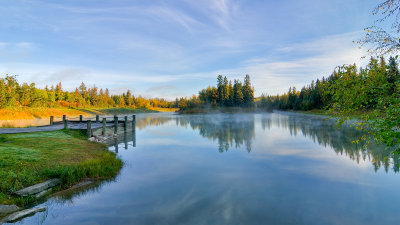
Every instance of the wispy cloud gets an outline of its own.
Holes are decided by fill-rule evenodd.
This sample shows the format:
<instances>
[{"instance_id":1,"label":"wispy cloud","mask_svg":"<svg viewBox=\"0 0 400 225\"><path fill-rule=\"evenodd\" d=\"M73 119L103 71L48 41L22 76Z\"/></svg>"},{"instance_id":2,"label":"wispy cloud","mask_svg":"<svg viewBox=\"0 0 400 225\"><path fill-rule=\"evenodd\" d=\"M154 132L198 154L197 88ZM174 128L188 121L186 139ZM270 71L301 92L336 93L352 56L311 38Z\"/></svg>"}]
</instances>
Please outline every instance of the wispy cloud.
<instances>
[{"instance_id":1,"label":"wispy cloud","mask_svg":"<svg viewBox=\"0 0 400 225\"><path fill-rule=\"evenodd\" d=\"M265 58L252 58L244 61L241 67L223 70L225 74L229 74L241 72L250 74L253 80L258 96L262 93L273 94L281 94L287 91L289 86L296 86L298 89L314 80L319 79L330 75L336 67L345 64L351 64L355 63L359 65L364 65L365 61L361 59L365 53L356 46L352 41L356 38L358 33L344 33L346 34L334 35L325 37L308 42L298 43L285 47L276 49L276 52ZM291 59L287 56L281 54L289 54L296 57Z\"/></svg>"},{"instance_id":2,"label":"wispy cloud","mask_svg":"<svg viewBox=\"0 0 400 225\"><path fill-rule=\"evenodd\" d=\"M67 1L60 2L40 0L15 0L11 1L0 1L0 12L4 19L0 21L0 27L3 32L0 38L0 72L15 74L41 85L61 81L65 83L64 87L74 87L82 81L100 86L118 89L129 88L140 94L149 93L172 96L177 95L190 96L197 93L199 89L214 84L217 74L227 75L231 79L242 79L246 73L250 74L258 95L264 92L270 94L283 93L290 85L299 87L319 77L329 75L336 66L346 63L357 62L360 57L360 52L351 42L356 39L357 34L348 32L360 29L358 23L364 18L351 13L360 15L365 12L357 11L369 8L362 2L363 7L354 11L354 7L333 7L337 2L305 1L290 0L284 3L276 1L206 0L202 1L186 0L166 1L162 0L146 1ZM362 0L349 0L348 4L358 5ZM161 88L163 86L174 86L177 90ZM155 92L151 87L160 87L162 91Z\"/></svg>"},{"instance_id":3,"label":"wispy cloud","mask_svg":"<svg viewBox=\"0 0 400 225\"><path fill-rule=\"evenodd\" d=\"M232 0L215 0L197 1L193 1L187 0L186 2L194 8L200 12L206 17L224 29L224 30L229 31L231 30L230 26L231 18L238 8L237 3Z\"/></svg>"},{"instance_id":4,"label":"wispy cloud","mask_svg":"<svg viewBox=\"0 0 400 225\"><path fill-rule=\"evenodd\" d=\"M180 11L169 7L163 6L157 6L155 7L147 8L146 12L154 17L158 18L162 20L168 20L178 24L185 28L189 33L193 33L195 31L194 27L202 26L202 23L190 16Z\"/></svg>"}]
</instances>

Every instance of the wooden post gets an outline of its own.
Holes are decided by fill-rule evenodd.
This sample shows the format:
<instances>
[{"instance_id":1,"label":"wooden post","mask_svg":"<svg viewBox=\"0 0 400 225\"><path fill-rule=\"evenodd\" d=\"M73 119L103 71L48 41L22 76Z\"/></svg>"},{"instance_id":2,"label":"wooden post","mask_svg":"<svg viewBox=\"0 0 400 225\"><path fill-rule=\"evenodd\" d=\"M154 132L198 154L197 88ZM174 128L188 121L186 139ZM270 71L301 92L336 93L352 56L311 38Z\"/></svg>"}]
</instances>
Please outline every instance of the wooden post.
<instances>
[{"instance_id":1,"label":"wooden post","mask_svg":"<svg viewBox=\"0 0 400 225\"><path fill-rule=\"evenodd\" d=\"M63 123L66 119L66 115L63 115Z\"/></svg>"},{"instance_id":2,"label":"wooden post","mask_svg":"<svg viewBox=\"0 0 400 225\"><path fill-rule=\"evenodd\" d=\"M54 125L54 116L50 116L50 125Z\"/></svg>"},{"instance_id":3,"label":"wooden post","mask_svg":"<svg viewBox=\"0 0 400 225\"><path fill-rule=\"evenodd\" d=\"M114 132L116 135L118 128L118 116L115 115L114 118Z\"/></svg>"},{"instance_id":4,"label":"wooden post","mask_svg":"<svg viewBox=\"0 0 400 225\"><path fill-rule=\"evenodd\" d=\"M136 147L136 136L135 127L133 127L132 132L132 141L133 147Z\"/></svg>"},{"instance_id":5,"label":"wooden post","mask_svg":"<svg viewBox=\"0 0 400 225\"><path fill-rule=\"evenodd\" d=\"M127 130L128 118L126 115L124 118L124 130L126 133Z\"/></svg>"},{"instance_id":6,"label":"wooden post","mask_svg":"<svg viewBox=\"0 0 400 225\"><path fill-rule=\"evenodd\" d=\"M83 122L83 117L84 116L80 115L80 122Z\"/></svg>"},{"instance_id":7,"label":"wooden post","mask_svg":"<svg viewBox=\"0 0 400 225\"><path fill-rule=\"evenodd\" d=\"M105 136L106 130L106 118L103 118L102 125L103 125L102 128L102 135Z\"/></svg>"},{"instance_id":8,"label":"wooden post","mask_svg":"<svg viewBox=\"0 0 400 225\"><path fill-rule=\"evenodd\" d=\"M128 143L127 138L127 134L125 131L124 136L124 141L125 149L128 149Z\"/></svg>"},{"instance_id":9,"label":"wooden post","mask_svg":"<svg viewBox=\"0 0 400 225\"><path fill-rule=\"evenodd\" d=\"M136 124L136 115L133 115L132 118L132 129L134 129Z\"/></svg>"},{"instance_id":10,"label":"wooden post","mask_svg":"<svg viewBox=\"0 0 400 225\"><path fill-rule=\"evenodd\" d=\"M118 153L118 142L117 138L114 139L115 143L115 152Z\"/></svg>"},{"instance_id":11,"label":"wooden post","mask_svg":"<svg viewBox=\"0 0 400 225\"><path fill-rule=\"evenodd\" d=\"M64 129L68 129L68 121L65 119L63 120L64 124Z\"/></svg>"},{"instance_id":12,"label":"wooden post","mask_svg":"<svg viewBox=\"0 0 400 225\"><path fill-rule=\"evenodd\" d=\"M99 121L99 115L96 115L96 123L100 122Z\"/></svg>"},{"instance_id":13,"label":"wooden post","mask_svg":"<svg viewBox=\"0 0 400 225\"><path fill-rule=\"evenodd\" d=\"M92 135L91 122L91 121L92 120L87 120L87 133L89 139Z\"/></svg>"}]
</instances>

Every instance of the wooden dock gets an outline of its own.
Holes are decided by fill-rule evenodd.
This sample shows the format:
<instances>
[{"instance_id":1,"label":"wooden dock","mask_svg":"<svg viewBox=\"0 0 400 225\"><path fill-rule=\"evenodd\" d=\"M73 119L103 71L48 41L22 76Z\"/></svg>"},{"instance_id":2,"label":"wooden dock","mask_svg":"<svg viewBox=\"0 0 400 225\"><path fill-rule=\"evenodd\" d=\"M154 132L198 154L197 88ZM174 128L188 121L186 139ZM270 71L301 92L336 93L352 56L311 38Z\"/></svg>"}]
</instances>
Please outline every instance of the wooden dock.
<instances>
[{"instance_id":1,"label":"wooden dock","mask_svg":"<svg viewBox=\"0 0 400 225\"><path fill-rule=\"evenodd\" d=\"M43 126L23 128L4 128L0 129L0 134L7 134L26 133L48 131L52 131L65 129L82 130L87 132L89 138L92 136L94 131L101 129L103 135L105 134L107 127L114 127L114 133L116 134L120 128L126 132L129 126L133 131L136 124L136 115L128 116L123 116L122 119L116 115L112 118L105 117L101 118L97 114L95 118L84 118L81 114L78 119L72 118L68 118L64 115L61 121L55 121L52 115L49 120L49 125Z\"/></svg>"}]
</instances>

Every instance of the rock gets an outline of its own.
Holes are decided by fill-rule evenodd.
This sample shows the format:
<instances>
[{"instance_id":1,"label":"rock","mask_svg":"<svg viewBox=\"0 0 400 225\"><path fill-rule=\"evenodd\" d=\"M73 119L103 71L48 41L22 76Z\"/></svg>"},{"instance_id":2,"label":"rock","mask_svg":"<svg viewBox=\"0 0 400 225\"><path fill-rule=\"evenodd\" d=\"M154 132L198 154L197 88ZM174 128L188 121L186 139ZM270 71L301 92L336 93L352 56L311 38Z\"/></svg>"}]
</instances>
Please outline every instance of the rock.
<instances>
[{"instance_id":1,"label":"rock","mask_svg":"<svg viewBox=\"0 0 400 225\"><path fill-rule=\"evenodd\" d=\"M15 221L36 213L39 212L45 211L46 209L45 207L41 207L39 208L33 208L24 210L17 212L14 213L6 217L3 221L4 222L13 222Z\"/></svg>"},{"instance_id":2,"label":"rock","mask_svg":"<svg viewBox=\"0 0 400 225\"><path fill-rule=\"evenodd\" d=\"M84 181L75 185L70 188L71 189L76 189L89 185L93 183L93 181L89 180L85 181Z\"/></svg>"},{"instance_id":3,"label":"rock","mask_svg":"<svg viewBox=\"0 0 400 225\"><path fill-rule=\"evenodd\" d=\"M25 188L14 193L17 195L24 196L28 196L34 194L36 194L50 188L60 184L62 180L58 179L54 179L38 184Z\"/></svg>"},{"instance_id":4,"label":"rock","mask_svg":"<svg viewBox=\"0 0 400 225\"><path fill-rule=\"evenodd\" d=\"M93 142L97 140L96 139L95 137L90 137L88 140Z\"/></svg>"},{"instance_id":5,"label":"rock","mask_svg":"<svg viewBox=\"0 0 400 225\"><path fill-rule=\"evenodd\" d=\"M14 212L19 210L20 208L18 206L14 205L0 205L0 216L3 216Z\"/></svg>"},{"instance_id":6,"label":"rock","mask_svg":"<svg viewBox=\"0 0 400 225\"><path fill-rule=\"evenodd\" d=\"M43 191L36 194L35 197L37 199L38 199L50 193L51 193L52 189L53 188L49 188L49 189Z\"/></svg>"}]
</instances>

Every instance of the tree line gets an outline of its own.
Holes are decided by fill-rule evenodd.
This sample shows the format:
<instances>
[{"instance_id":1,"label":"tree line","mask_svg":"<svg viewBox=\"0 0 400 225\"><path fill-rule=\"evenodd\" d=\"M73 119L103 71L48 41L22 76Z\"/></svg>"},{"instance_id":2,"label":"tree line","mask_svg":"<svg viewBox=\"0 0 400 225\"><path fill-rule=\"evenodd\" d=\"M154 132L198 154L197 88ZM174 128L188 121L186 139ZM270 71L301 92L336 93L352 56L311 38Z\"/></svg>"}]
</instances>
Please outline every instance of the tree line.
<instances>
[{"instance_id":1,"label":"tree line","mask_svg":"<svg viewBox=\"0 0 400 225\"><path fill-rule=\"evenodd\" d=\"M155 107L168 108L173 107L174 104L162 98L155 98L147 99L140 96L136 97L129 90L119 95L112 95L107 88L105 89L99 88L95 86L89 88L83 83L73 91L69 91L63 90L61 82L57 83L55 86L51 85L51 87L46 86L45 89L37 88L34 83L29 84L25 83L20 84L15 76L6 75L4 78L0 78L0 108L12 108L20 106L27 107L107 107L150 108Z\"/></svg>"},{"instance_id":2,"label":"tree line","mask_svg":"<svg viewBox=\"0 0 400 225\"><path fill-rule=\"evenodd\" d=\"M303 87L298 91L295 87L291 87L286 94L273 96L262 95L258 105L262 108L267 109L294 110L301 110L322 109L329 110L330 114L338 117L341 124L358 114L358 122L352 124L361 129L369 132L361 139L367 139L372 136L378 141L384 143L388 146L396 147L400 150L400 76L399 67L395 57L390 57L388 61L381 57L379 59L371 58L369 64L364 68L359 68L354 64L337 67L331 75Z\"/></svg>"},{"instance_id":3,"label":"tree line","mask_svg":"<svg viewBox=\"0 0 400 225\"><path fill-rule=\"evenodd\" d=\"M194 95L190 98L184 98L176 99L175 105L181 109L185 110L186 109L198 108L207 107L254 107L254 87L252 87L249 74L247 74L244 78L243 84L240 80L235 79L234 81L228 80L226 76L218 75L217 80L217 86L211 86L204 88L199 92L198 96Z\"/></svg>"},{"instance_id":4,"label":"tree line","mask_svg":"<svg viewBox=\"0 0 400 225\"><path fill-rule=\"evenodd\" d=\"M396 58L390 57L388 63L382 56L379 60L371 58L369 64L364 68L359 68L354 64L337 67L329 77L315 80L298 90L294 87L289 87L288 92L281 95L272 96L262 94L258 105L260 108L286 110L298 110L327 109L331 109L340 111L344 109L344 105L349 106L349 105L358 110L371 110L376 109L382 106L379 101L383 99L388 99L399 95L399 89L398 85L400 81L400 74Z\"/></svg>"}]
</instances>

